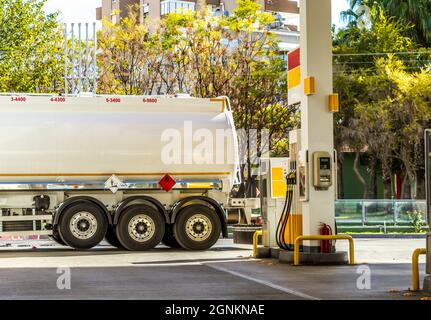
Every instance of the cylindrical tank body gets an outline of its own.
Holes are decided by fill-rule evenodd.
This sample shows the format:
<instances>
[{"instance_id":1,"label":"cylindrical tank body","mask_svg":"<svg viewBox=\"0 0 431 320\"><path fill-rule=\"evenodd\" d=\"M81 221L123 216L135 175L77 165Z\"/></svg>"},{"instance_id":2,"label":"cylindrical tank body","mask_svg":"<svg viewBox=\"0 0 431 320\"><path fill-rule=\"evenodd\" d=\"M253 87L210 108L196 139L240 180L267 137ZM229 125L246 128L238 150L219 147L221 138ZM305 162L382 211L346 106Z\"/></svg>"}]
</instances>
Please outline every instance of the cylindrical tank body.
<instances>
[{"instance_id":1,"label":"cylindrical tank body","mask_svg":"<svg viewBox=\"0 0 431 320\"><path fill-rule=\"evenodd\" d=\"M222 179L232 184L237 174L238 162L238 145L232 115L225 98L211 99L130 96L95 96L89 97L15 96L0 96L0 184L10 183L57 182L80 181L104 181L114 174L124 181L133 181L151 179L157 180L169 173L176 179L204 180L213 179Z\"/></svg>"}]
</instances>

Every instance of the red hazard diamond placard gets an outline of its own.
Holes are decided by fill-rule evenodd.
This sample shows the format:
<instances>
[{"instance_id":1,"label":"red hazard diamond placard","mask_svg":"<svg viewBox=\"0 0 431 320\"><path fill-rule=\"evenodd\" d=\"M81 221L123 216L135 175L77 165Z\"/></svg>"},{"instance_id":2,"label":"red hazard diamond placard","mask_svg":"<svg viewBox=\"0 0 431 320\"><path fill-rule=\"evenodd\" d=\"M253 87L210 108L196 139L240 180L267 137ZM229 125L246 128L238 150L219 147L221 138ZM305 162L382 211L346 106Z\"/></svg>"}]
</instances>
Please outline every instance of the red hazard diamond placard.
<instances>
[{"instance_id":1,"label":"red hazard diamond placard","mask_svg":"<svg viewBox=\"0 0 431 320\"><path fill-rule=\"evenodd\" d=\"M175 186L176 182L169 174L166 174L159 182L159 184L162 188L164 191L168 192Z\"/></svg>"}]
</instances>

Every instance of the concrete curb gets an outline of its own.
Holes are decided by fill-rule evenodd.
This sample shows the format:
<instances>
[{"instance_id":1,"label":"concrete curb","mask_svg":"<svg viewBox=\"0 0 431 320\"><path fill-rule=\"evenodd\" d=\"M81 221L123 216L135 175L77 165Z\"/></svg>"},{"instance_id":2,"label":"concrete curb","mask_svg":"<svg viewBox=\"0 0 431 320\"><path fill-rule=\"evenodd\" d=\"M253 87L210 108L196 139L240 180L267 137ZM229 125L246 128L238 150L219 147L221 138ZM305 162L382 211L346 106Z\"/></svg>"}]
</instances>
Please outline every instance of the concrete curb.
<instances>
[{"instance_id":1,"label":"concrete curb","mask_svg":"<svg viewBox=\"0 0 431 320\"><path fill-rule=\"evenodd\" d=\"M348 256L347 252L340 252L324 254L316 253L300 252L300 265L348 265ZM262 259L270 258L274 259L278 259L280 263L290 263L290 264L294 262L294 253L291 251L287 251L276 248L259 247L257 251L257 258Z\"/></svg>"},{"instance_id":2,"label":"concrete curb","mask_svg":"<svg viewBox=\"0 0 431 320\"><path fill-rule=\"evenodd\" d=\"M427 235L425 234L350 234L353 238L358 239L425 239Z\"/></svg>"}]
</instances>

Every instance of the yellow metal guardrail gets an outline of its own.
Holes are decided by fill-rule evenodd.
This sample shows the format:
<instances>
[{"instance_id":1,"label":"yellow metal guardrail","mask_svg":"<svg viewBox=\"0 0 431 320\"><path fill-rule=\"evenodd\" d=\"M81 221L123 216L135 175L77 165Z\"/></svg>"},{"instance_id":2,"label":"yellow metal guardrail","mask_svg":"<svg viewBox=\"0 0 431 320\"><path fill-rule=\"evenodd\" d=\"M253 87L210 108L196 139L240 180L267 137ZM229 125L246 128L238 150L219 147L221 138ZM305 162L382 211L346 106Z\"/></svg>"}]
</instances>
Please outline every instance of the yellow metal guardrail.
<instances>
[{"instance_id":1,"label":"yellow metal guardrail","mask_svg":"<svg viewBox=\"0 0 431 320\"><path fill-rule=\"evenodd\" d=\"M256 258L257 254L258 238L260 235L261 237L263 233L262 230L257 230L253 235L253 257Z\"/></svg>"},{"instance_id":2,"label":"yellow metal guardrail","mask_svg":"<svg viewBox=\"0 0 431 320\"><path fill-rule=\"evenodd\" d=\"M307 236L300 236L295 239L294 248L294 265L297 266L299 265L300 251L300 242L304 241L305 240L348 240L349 242L349 262L350 266L355 264L354 251L354 242L352 237L348 235L309 235Z\"/></svg>"},{"instance_id":3,"label":"yellow metal guardrail","mask_svg":"<svg viewBox=\"0 0 431 320\"><path fill-rule=\"evenodd\" d=\"M426 248L418 248L413 252L412 257L412 287L411 291L416 291L420 290L419 269L419 256L427 253L427 252Z\"/></svg>"}]
</instances>

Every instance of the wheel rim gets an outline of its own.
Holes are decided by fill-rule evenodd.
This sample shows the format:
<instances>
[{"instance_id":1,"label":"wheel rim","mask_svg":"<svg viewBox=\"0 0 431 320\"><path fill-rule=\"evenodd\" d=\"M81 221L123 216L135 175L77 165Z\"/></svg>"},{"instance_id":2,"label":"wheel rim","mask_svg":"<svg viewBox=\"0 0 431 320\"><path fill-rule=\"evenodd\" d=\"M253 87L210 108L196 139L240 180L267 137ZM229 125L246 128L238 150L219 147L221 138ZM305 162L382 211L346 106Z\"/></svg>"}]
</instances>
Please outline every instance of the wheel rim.
<instances>
[{"instance_id":1,"label":"wheel rim","mask_svg":"<svg viewBox=\"0 0 431 320\"><path fill-rule=\"evenodd\" d=\"M155 232L155 223L152 218L145 214L140 214L131 218L128 224L128 232L132 239L138 242L145 242L151 239Z\"/></svg>"},{"instance_id":2,"label":"wheel rim","mask_svg":"<svg viewBox=\"0 0 431 320\"><path fill-rule=\"evenodd\" d=\"M195 214L189 218L186 222L186 233L189 238L195 241L203 241L207 239L211 234L213 228L210 219L206 216L202 214Z\"/></svg>"},{"instance_id":3,"label":"wheel rim","mask_svg":"<svg viewBox=\"0 0 431 320\"><path fill-rule=\"evenodd\" d=\"M83 211L74 214L70 222L69 226L72 233L76 238L84 240L89 239L94 236L97 230L97 225L98 227L97 221L95 217L92 213Z\"/></svg>"}]
</instances>

